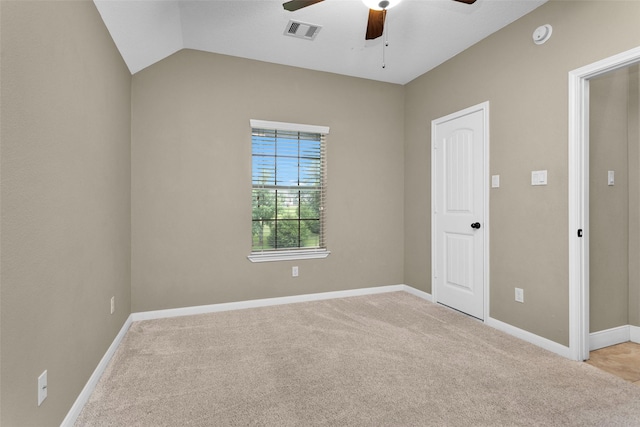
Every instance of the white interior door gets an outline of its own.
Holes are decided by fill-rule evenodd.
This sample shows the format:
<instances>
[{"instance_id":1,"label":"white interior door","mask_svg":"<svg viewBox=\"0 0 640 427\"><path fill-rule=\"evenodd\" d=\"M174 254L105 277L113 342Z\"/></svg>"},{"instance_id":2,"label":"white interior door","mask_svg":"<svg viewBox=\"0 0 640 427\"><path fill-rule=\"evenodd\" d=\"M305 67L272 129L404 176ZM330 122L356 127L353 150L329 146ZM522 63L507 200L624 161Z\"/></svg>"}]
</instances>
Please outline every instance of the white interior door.
<instances>
[{"instance_id":1,"label":"white interior door","mask_svg":"<svg viewBox=\"0 0 640 427\"><path fill-rule=\"evenodd\" d=\"M485 316L485 289L487 224L486 189L488 185L488 177L486 172L488 139L488 102L436 120L432 121L432 186L433 272L433 296L435 301L483 320Z\"/></svg>"}]
</instances>

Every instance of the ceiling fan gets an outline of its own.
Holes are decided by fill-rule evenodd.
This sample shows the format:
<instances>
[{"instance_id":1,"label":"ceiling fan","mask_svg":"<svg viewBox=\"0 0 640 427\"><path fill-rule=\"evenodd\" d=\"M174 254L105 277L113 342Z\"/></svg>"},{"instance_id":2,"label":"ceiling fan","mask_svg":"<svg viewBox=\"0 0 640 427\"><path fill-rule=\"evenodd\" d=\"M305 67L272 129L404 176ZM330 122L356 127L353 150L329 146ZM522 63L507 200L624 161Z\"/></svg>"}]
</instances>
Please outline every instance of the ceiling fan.
<instances>
[{"instance_id":1,"label":"ceiling fan","mask_svg":"<svg viewBox=\"0 0 640 427\"><path fill-rule=\"evenodd\" d=\"M384 29L384 24L387 10L400 2L400 0L362 0L369 8L369 12L368 23L365 38L367 40L375 39L383 35ZM325 0L291 0L284 3L283 8L288 11L295 11L314 4L324 1ZM467 4L472 4L477 0L452 0Z\"/></svg>"}]
</instances>

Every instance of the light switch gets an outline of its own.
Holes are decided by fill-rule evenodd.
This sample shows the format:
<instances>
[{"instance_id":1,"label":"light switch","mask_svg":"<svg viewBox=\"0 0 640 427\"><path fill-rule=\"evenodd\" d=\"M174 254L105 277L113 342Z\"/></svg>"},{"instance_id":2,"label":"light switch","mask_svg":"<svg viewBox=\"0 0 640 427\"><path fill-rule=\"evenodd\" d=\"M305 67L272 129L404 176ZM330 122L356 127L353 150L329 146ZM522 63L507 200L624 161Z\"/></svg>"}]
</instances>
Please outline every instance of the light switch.
<instances>
[{"instance_id":1,"label":"light switch","mask_svg":"<svg viewBox=\"0 0 640 427\"><path fill-rule=\"evenodd\" d=\"M499 188L500 186L500 176L498 175L493 175L491 180L491 184L492 188Z\"/></svg>"},{"instance_id":2,"label":"light switch","mask_svg":"<svg viewBox=\"0 0 640 427\"><path fill-rule=\"evenodd\" d=\"M531 185L536 186L543 185L547 185L547 170L543 170L539 171L532 171L531 174Z\"/></svg>"},{"instance_id":3,"label":"light switch","mask_svg":"<svg viewBox=\"0 0 640 427\"><path fill-rule=\"evenodd\" d=\"M47 385L47 370L46 370L38 377L37 382L38 389L37 398L38 406L40 406L45 399L46 399L48 394Z\"/></svg>"},{"instance_id":4,"label":"light switch","mask_svg":"<svg viewBox=\"0 0 640 427\"><path fill-rule=\"evenodd\" d=\"M610 170L609 172L608 170L608 186L613 186L615 183L615 172Z\"/></svg>"}]
</instances>

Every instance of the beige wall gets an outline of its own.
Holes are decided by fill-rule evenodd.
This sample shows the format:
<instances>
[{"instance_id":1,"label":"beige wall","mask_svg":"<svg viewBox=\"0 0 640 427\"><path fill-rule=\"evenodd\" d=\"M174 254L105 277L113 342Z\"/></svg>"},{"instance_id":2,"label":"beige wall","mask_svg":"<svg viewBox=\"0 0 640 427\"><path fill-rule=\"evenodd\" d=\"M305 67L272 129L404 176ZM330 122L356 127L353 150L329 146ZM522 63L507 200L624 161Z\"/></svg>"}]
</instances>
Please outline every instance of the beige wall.
<instances>
[{"instance_id":1,"label":"beige wall","mask_svg":"<svg viewBox=\"0 0 640 427\"><path fill-rule=\"evenodd\" d=\"M403 167L404 163L403 138L404 88L400 86L189 50L184 50L134 75L132 89L132 311L141 311L403 283ZM246 258L251 249L251 152L250 119L258 119L331 126L328 142L328 249L332 252L327 259L286 262L252 263ZM299 277L291 278L292 265L299 265Z\"/></svg>"},{"instance_id":2,"label":"beige wall","mask_svg":"<svg viewBox=\"0 0 640 427\"><path fill-rule=\"evenodd\" d=\"M568 144L568 71L640 45L640 1L557 1L553 0L407 85L405 98L405 283L430 292L430 124L431 120L484 101L490 101L490 174L501 175L501 188L490 190L490 316L564 345L569 344L568 252ZM553 36L546 44L538 46L532 42L531 34L541 24L553 25ZM530 187L530 172L547 168L549 185L541 187ZM514 287L524 288L525 303L521 304L514 301Z\"/></svg>"},{"instance_id":3,"label":"beige wall","mask_svg":"<svg viewBox=\"0 0 640 427\"><path fill-rule=\"evenodd\" d=\"M48 2L2 0L1 5L1 91L0 102L2 126L0 135L1 175L1 351L2 426L58 426L63 419L130 312L130 76L93 4L87 1ZM37 378L46 368L48 372L48 398L38 408L36 390ZM110 315L110 296L116 296L116 314Z\"/></svg>"},{"instance_id":4,"label":"beige wall","mask_svg":"<svg viewBox=\"0 0 640 427\"><path fill-rule=\"evenodd\" d=\"M629 214L629 299L628 304L629 324L640 327L640 65L636 65L630 68L629 79L628 118L629 162L629 180L636 184L630 187L629 200L630 209Z\"/></svg>"},{"instance_id":5,"label":"beige wall","mask_svg":"<svg viewBox=\"0 0 640 427\"><path fill-rule=\"evenodd\" d=\"M637 158L633 164L627 153L635 151L628 140L629 69L624 69L590 81L589 177L590 201L589 205L590 263L589 279L590 293L590 332L596 332L628 324L629 267L630 191L637 190L637 184L629 181L629 171L637 171ZM615 172L615 185L609 187L607 177L609 169Z\"/></svg>"}]
</instances>

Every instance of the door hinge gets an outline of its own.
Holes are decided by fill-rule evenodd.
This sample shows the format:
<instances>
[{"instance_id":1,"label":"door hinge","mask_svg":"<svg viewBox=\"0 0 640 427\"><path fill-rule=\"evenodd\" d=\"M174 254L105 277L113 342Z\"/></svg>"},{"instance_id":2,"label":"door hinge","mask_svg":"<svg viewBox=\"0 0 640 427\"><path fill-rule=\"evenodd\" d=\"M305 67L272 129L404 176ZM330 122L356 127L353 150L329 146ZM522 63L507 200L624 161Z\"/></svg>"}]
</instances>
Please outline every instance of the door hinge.
<instances>
[{"instance_id":1,"label":"door hinge","mask_svg":"<svg viewBox=\"0 0 640 427\"><path fill-rule=\"evenodd\" d=\"M578 229L577 233L578 237L583 237L583 231L582 229Z\"/></svg>"}]
</instances>

